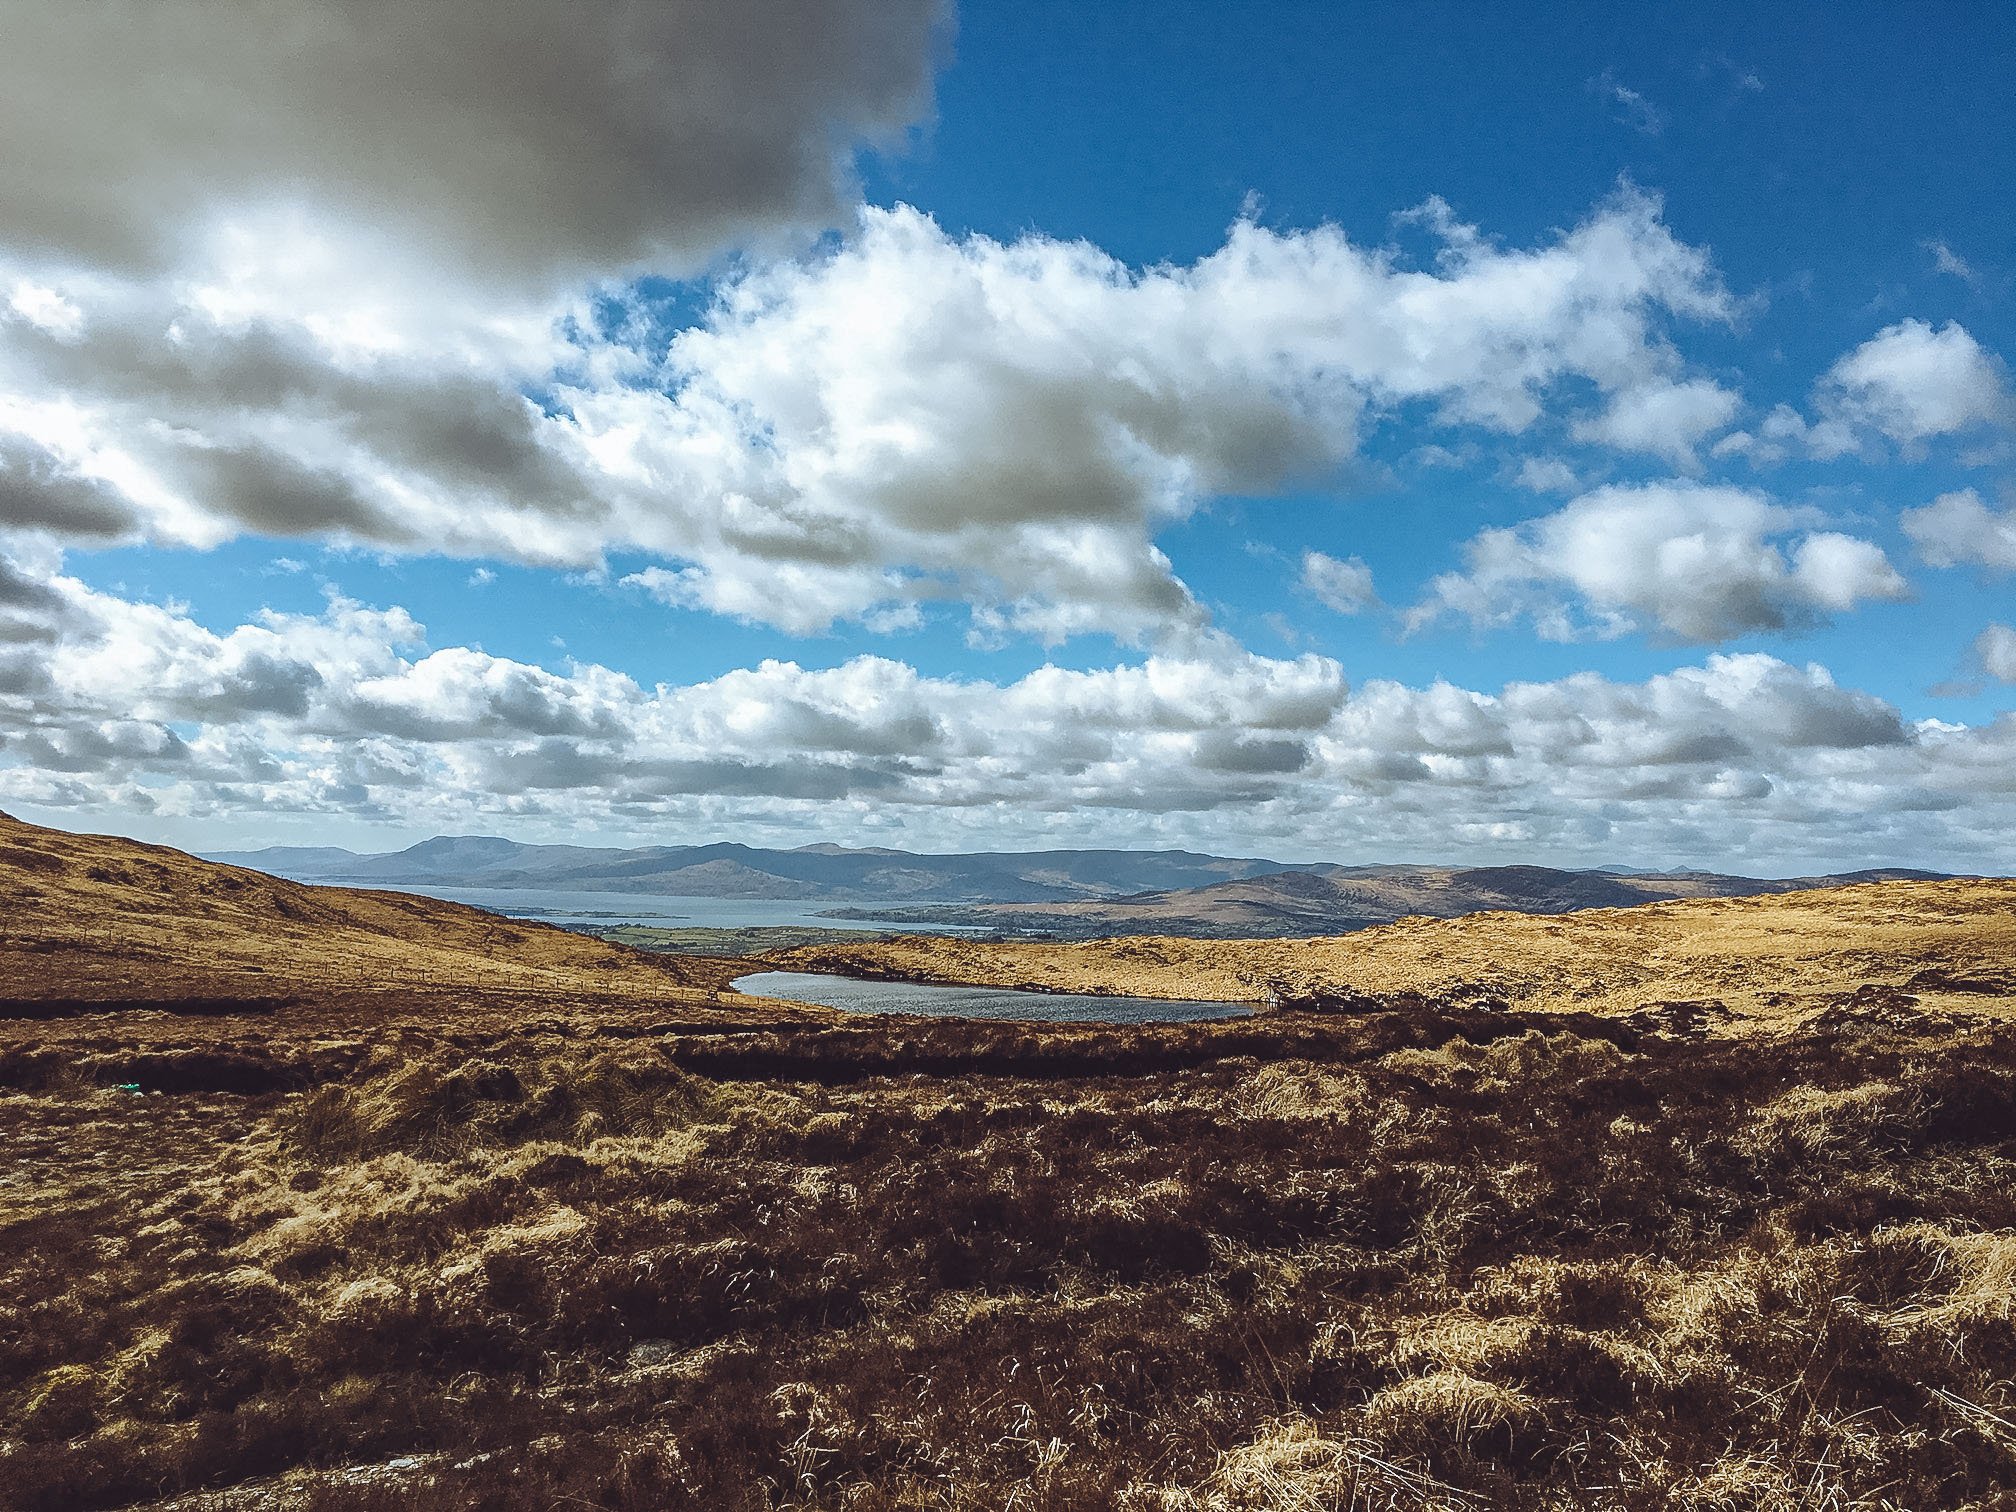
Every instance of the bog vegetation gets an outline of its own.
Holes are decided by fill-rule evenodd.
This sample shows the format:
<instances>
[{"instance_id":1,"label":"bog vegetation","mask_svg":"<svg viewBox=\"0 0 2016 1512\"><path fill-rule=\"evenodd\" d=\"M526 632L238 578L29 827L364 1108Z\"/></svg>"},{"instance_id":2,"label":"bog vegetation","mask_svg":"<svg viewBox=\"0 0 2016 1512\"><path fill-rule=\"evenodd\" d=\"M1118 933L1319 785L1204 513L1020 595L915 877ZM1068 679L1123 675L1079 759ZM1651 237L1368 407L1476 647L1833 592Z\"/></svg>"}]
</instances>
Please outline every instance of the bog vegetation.
<instances>
[{"instance_id":1,"label":"bog vegetation","mask_svg":"<svg viewBox=\"0 0 2016 1512\"><path fill-rule=\"evenodd\" d=\"M712 966L687 964L677 1014L628 982L599 997L575 979L456 992L410 984L271 998L143 999L108 971L96 1009L27 980L44 947L19 953L0 1057L0 1497L24 1509L173 1508L1053 1509L1231 1512L1315 1509L1980 1509L2003 1507L2016 1480L2016 1031L1981 991L1972 1017L1917 1012L1891 978L1926 966L1866 958L1872 982L1797 1026L1732 1035L1709 1013L1588 1014L1440 1002L1307 1001L1245 1021L1122 1028L800 1018L706 994Z\"/></svg>"}]
</instances>

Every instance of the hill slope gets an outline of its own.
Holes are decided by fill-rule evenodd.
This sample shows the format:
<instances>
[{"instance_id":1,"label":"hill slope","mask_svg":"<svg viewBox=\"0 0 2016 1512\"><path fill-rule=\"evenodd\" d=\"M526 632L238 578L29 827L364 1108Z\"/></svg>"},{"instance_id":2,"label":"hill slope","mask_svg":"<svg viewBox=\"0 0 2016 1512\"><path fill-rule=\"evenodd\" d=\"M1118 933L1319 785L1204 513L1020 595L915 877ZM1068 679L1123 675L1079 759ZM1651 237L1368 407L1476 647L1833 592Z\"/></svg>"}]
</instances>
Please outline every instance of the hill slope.
<instances>
[{"instance_id":1,"label":"hill slope","mask_svg":"<svg viewBox=\"0 0 2016 1512\"><path fill-rule=\"evenodd\" d=\"M1788 1024L1831 1012L1893 1009L1960 1017L2005 1016L2016 1010L2016 880L1882 882L1761 897L1688 900L1549 916L1497 912L1452 919L1412 919L1335 938L1214 940L1160 937L1102 939L1070 944L909 937L893 941L803 948L788 955L799 968L991 985L1039 984L1057 990L1157 996L1403 1006L1410 1001L1496 1004L1522 1010L1630 1015L1684 1001L1734 1028Z\"/></svg>"},{"instance_id":2,"label":"hill slope","mask_svg":"<svg viewBox=\"0 0 2016 1512\"><path fill-rule=\"evenodd\" d=\"M679 963L546 926L509 920L471 908L405 894L307 886L119 837L67 834L0 815L0 997L18 1002L264 997L305 993L437 990L587 994L598 998L675 997L702 980Z\"/></svg>"}]
</instances>

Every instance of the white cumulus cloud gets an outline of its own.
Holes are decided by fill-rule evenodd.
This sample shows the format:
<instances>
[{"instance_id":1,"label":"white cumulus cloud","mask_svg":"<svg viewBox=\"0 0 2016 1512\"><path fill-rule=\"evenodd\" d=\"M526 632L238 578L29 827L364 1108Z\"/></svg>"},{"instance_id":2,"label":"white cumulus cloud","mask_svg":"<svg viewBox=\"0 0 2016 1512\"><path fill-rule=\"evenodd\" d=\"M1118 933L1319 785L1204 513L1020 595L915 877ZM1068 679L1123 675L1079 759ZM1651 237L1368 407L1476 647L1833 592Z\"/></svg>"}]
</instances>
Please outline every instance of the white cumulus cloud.
<instances>
[{"instance_id":1,"label":"white cumulus cloud","mask_svg":"<svg viewBox=\"0 0 2016 1512\"><path fill-rule=\"evenodd\" d=\"M164 283L106 274L78 287L79 332L59 335L23 320L0 326L0 478L11 522L63 537L206 546L243 534L307 536L380 548L593 569L617 549L646 556L634 583L658 599L806 632L845 618L902 626L933 601L964 602L981 637L1028 633L1050 641L1097 629L1139 641L1197 633L1206 618L1155 539L1218 492L1261 494L1356 466L1362 433L1404 407L1427 406L1431 423L1520 435L1570 382L1615 394L1653 392L1675 369L1666 322L1727 319L1733 307L1704 253L1675 239L1651 197L1628 190L1541 247L1504 250L1432 203L1417 215L1444 244L1432 271L1354 244L1333 227L1281 232L1241 220L1219 250L1190 265L1133 269L1086 243L951 235L914 209L865 210L847 240L816 255L757 263L719 287L712 307L654 358L643 303L607 334L579 307L562 319L441 303L416 327L394 307L327 305L294 288L341 260L340 248L281 236L238 244L248 272Z\"/></svg>"},{"instance_id":2,"label":"white cumulus cloud","mask_svg":"<svg viewBox=\"0 0 2016 1512\"><path fill-rule=\"evenodd\" d=\"M1777 404L1753 429L1734 430L1713 444L1713 457L1742 456L1761 466L1802 455L1826 462L1861 451L1877 435L1906 447L2016 420L2016 398L2002 362L1957 322L1935 327L1920 319L1907 319L1887 327L1836 361L1813 388L1811 420L1790 405Z\"/></svg>"},{"instance_id":3,"label":"white cumulus cloud","mask_svg":"<svg viewBox=\"0 0 2016 1512\"><path fill-rule=\"evenodd\" d=\"M771 265L730 286L705 324L674 340L663 394L574 395L577 419L592 451L662 500L723 501L682 509L676 532L686 563L641 574L640 584L665 598L765 620L790 612L794 629L899 595L968 597L996 624L1055 637L1088 627L1139 637L1171 623L1194 626L1201 614L1153 541L1158 529L1220 492L1259 494L1351 464L1363 429L1400 403L1430 401L1446 420L1517 434L1538 419L1551 386L1577 376L1608 390L1641 385L1671 365L1654 317L1725 318L1731 305L1702 255L1673 239L1648 197L1628 192L1551 245L1532 251L1498 251L1436 205L1421 212L1447 246L1435 272L1411 271L1327 228L1281 233L1242 220L1221 249L1190 266L1132 270L1094 247L1030 236L1012 243L951 235L911 209L865 212L856 238L826 260ZM782 568L796 587L788 612L764 586Z\"/></svg>"},{"instance_id":4,"label":"white cumulus cloud","mask_svg":"<svg viewBox=\"0 0 2016 1512\"><path fill-rule=\"evenodd\" d=\"M1329 608L1340 614L1355 615L1377 606L1379 601L1370 567L1358 557L1341 560L1318 551L1310 550L1304 553L1301 565L1301 585Z\"/></svg>"},{"instance_id":5,"label":"white cumulus cloud","mask_svg":"<svg viewBox=\"0 0 2016 1512\"><path fill-rule=\"evenodd\" d=\"M373 822L442 831L495 826L564 838L709 832L791 844L861 822L919 848L1155 843L1296 856L1696 861L1774 871L1885 855L1983 866L2000 853L2016 810L2016 722L1911 724L1883 700L1767 654L1719 655L1635 683L1586 673L1488 691L1373 681L1354 691L1332 659L1259 657L1222 641L1094 670L1045 666L1009 682L930 675L893 659L859 655L827 668L774 659L688 684L646 684L594 663L542 668L457 645L433 646L411 614L334 598L315 615L270 614L214 631L180 610L90 590L45 558L8 561L0 576L0 801L51 817L68 810L266 834L291 822ZM1990 670L2001 666L1998 636L1981 649Z\"/></svg>"},{"instance_id":6,"label":"white cumulus cloud","mask_svg":"<svg viewBox=\"0 0 2016 1512\"><path fill-rule=\"evenodd\" d=\"M1604 445L1616 450L1648 453L1684 467L1693 465L1697 448L1705 438L1728 425L1740 409L1740 396L1707 378L1678 382L1661 378L1618 392L1601 414L1577 422L1572 430L1576 440Z\"/></svg>"},{"instance_id":7,"label":"white cumulus cloud","mask_svg":"<svg viewBox=\"0 0 2016 1512\"><path fill-rule=\"evenodd\" d=\"M1951 322L1936 328L1921 320L1908 319L1888 327L1840 359L1823 379L1818 392L1822 414L1853 424L1873 428L1894 441L1908 444L1963 431L1980 424L2005 423L2012 417L2012 396L2003 366L1962 326Z\"/></svg>"},{"instance_id":8,"label":"white cumulus cloud","mask_svg":"<svg viewBox=\"0 0 2016 1512\"><path fill-rule=\"evenodd\" d=\"M1921 558L1934 567L1945 568L1972 565L1998 572L2016 572L2016 512L1992 510L1972 488L1941 495L1925 506L1904 511L1900 519L1903 531L1913 542Z\"/></svg>"},{"instance_id":9,"label":"white cumulus cloud","mask_svg":"<svg viewBox=\"0 0 2016 1512\"><path fill-rule=\"evenodd\" d=\"M1909 587L1875 543L1817 528L1813 512L1779 505L1752 491L1685 481L1602 487L1521 526L1485 530L1465 547L1466 570L1439 576L1408 618L1416 629L1453 614L1484 628L1530 618L1545 639L1609 637L1646 629L1683 642L1712 643L1757 630L1783 629L1868 602L1905 599Z\"/></svg>"},{"instance_id":10,"label":"white cumulus cloud","mask_svg":"<svg viewBox=\"0 0 2016 1512\"><path fill-rule=\"evenodd\" d=\"M1981 666L1990 676L2003 683L2016 684L2016 629L1998 622L1988 626L1976 640L1974 649Z\"/></svg>"}]
</instances>

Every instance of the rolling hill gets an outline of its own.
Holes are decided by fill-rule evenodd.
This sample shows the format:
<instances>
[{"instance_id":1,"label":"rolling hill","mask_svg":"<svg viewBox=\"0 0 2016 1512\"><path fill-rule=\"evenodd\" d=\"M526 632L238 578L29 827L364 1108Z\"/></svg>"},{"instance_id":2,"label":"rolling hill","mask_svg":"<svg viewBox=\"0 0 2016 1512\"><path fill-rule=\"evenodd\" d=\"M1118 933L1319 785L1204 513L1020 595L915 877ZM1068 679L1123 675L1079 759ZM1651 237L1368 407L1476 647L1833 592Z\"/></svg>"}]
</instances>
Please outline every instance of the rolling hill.
<instances>
[{"instance_id":1,"label":"rolling hill","mask_svg":"<svg viewBox=\"0 0 2016 1512\"><path fill-rule=\"evenodd\" d=\"M617 999L693 996L697 979L674 958L648 955L541 924L509 920L472 908L403 893L309 886L119 837L71 834L0 816L0 997L18 1004L261 998L337 993L502 992Z\"/></svg>"},{"instance_id":2,"label":"rolling hill","mask_svg":"<svg viewBox=\"0 0 2016 1512\"><path fill-rule=\"evenodd\" d=\"M1638 1019L1655 1030L1677 1017L1700 1029L1741 1033L1843 1014L1948 1023L2016 1014L2016 880L1904 879L1731 898L1697 898L1559 914L1489 912L1442 919L1417 917L1331 938L1215 939L1127 936L1066 943L926 937L799 948L784 957L798 969L942 982L1183 998L1261 1000L1350 1012L1464 1003L1499 1012L1589 1013Z\"/></svg>"}]
</instances>

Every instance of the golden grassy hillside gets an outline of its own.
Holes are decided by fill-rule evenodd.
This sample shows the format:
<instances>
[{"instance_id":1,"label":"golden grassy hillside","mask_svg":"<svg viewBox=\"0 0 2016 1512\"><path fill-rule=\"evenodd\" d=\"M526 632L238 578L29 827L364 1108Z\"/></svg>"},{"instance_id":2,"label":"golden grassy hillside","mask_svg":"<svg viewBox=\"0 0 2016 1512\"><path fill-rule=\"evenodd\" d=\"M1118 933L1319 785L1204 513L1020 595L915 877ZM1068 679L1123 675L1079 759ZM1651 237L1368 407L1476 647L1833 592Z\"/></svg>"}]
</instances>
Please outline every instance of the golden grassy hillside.
<instances>
[{"instance_id":1,"label":"golden grassy hillside","mask_svg":"<svg viewBox=\"0 0 2016 1512\"><path fill-rule=\"evenodd\" d=\"M127 839L65 833L0 815L0 997L18 1000L167 1000L191 997L270 997L312 992L504 991L608 997L679 997L712 983L675 958L645 954L541 924L512 921L473 908L400 893L306 886Z\"/></svg>"},{"instance_id":2,"label":"golden grassy hillside","mask_svg":"<svg viewBox=\"0 0 2016 1512\"><path fill-rule=\"evenodd\" d=\"M1886 882L1765 897L1681 901L1553 916L1489 913L1450 920L1413 919L1340 937L1296 940L1204 940L1133 937L1064 944L910 937L892 941L803 948L786 957L795 967L895 978L1177 998L1302 1001L1336 1007L1444 1003L1499 1005L1519 1011L1686 1015L1732 1032L1791 1027L1824 1014L1901 1012L1966 1019L2016 1014L2016 880Z\"/></svg>"}]
</instances>

